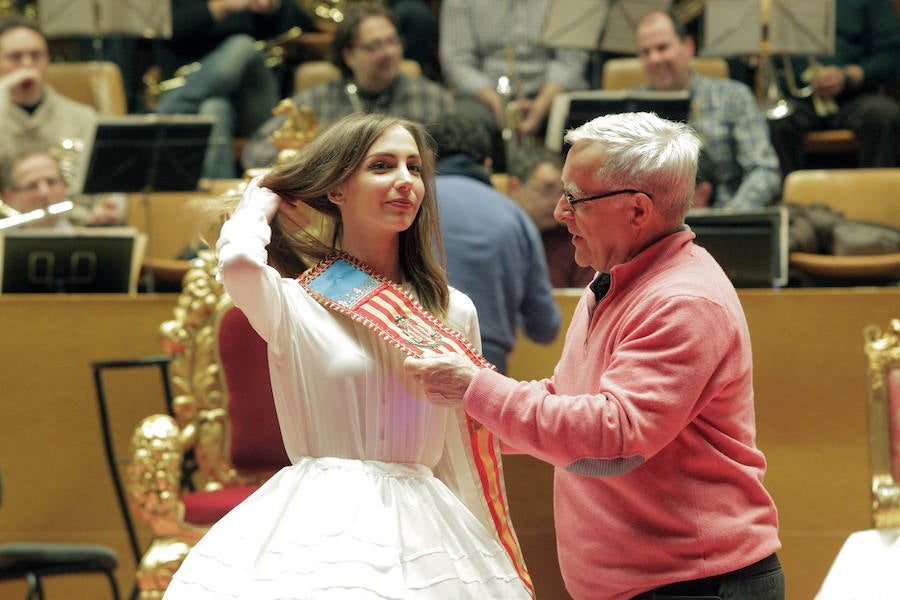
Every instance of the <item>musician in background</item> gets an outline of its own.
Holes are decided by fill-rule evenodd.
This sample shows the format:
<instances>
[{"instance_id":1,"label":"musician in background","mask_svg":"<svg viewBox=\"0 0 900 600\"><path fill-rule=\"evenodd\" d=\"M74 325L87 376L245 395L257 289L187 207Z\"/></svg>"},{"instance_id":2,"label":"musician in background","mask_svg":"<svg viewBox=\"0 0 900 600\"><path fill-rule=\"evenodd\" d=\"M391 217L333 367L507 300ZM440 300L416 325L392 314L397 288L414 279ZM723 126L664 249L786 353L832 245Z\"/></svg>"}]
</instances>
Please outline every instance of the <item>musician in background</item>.
<instances>
[{"instance_id":1,"label":"musician in background","mask_svg":"<svg viewBox=\"0 0 900 600\"><path fill-rule=\"evenodd\" d=\"M509 198L493 188L487 166L490 160L491 144L489 132L482 124L458 113L448 115L428 129L437 143L436 188L441 217L440 226L446 257L447 278L450 284L470 297L476 306L484 356L502 373L507 373L509 355L515 347L520 334L537 343L551 344L558 336L561 320L560 311L555 303L539 232L525 211Z\"/></svg>"},{"instance_id":2,"label":"musician in background","mask_svg":"<svg viewBox=\"0 0 900 600\"><path fill-rule=\"evenodd\" d=\"M280 84L275 74L265 63L263 55L254 47L255 41L273 38L295 26L307 30L314 29L312 21L295 0L173 0L173 37L169 39L156 41L155 52L162 79L171 79L179 68L196 62L200 67L187 75L183 86L164 92L154 110L162 114L203 114L215 117L202 174L206 178L232 178L236 176L236 166L232 151L233 137L249 134L266 121L280 98Z\"/></svg>"},{"instance_id":3,"label":"musician in background","mask_svg":"<svg viewBox=\"0 0 900 600\"><path fill-rule=\"evenodd\" d=\"M898 79L897 65L900 54L900 29L897 12L890 0L837 0L836 7L835 55L816 57L820 67L810 83L821 100L834 100L836 113L818 115L811 97L804 100L794 99L794 113L784 118L770 121L773 142L785 175L795 170L807 168L802 146L805 134L815 130L852 129L858 141L857 167L900 167L900 102L883 92L885 87ZM799 78L810 63L804 58L795 62L794 74Z\"/></svg>"},{"instance_id":4,"label":"musician in background","mask_svg":"<svg viewBox=\"0 0 900 600\"><path fill-rule=\"evenodd\" d=\"M513 102L519 113L518 123L514 124L517 136L542 137L553 98L561 92L586 89L587 51L571 48L557 48L541 45L539 41L543 25L551 0L497 0L490 2L479 0L443 0L440 7L439 32L439 56L443 75L448 87L455 89L459 111L488 123L494 133L494 169L505 172L506 163L500 133L507 122L506 105ZM509 77L511 98L506 98L497 90L499 77Z\"/></svg>"},{"instance_id":5,"label":"musician in background","mask_svg":"<svg viewBox=\"0 0 900 600\"><path fill-rule=\"evenodd\" d=\"M59 142L61 137L76 140L84 144L84 156L89 155L98 116L93 108L65 97L54 90L46 81L50 57L46 38L35 23L23 17L13 17L0 22L0 165L8 167L13 158L25 151L45 149Z\"/></svg>"},{"instance_id":6,"label":"musician in background","mask_svg":"<svg viewBox=\"0 0 900 600\"><path fill-rule=\"evenodd\" d=\"M551 283L554 288L582 288L588 285L597 273L591 268L578 265L575 261L575 248L572 242L572 236L566 227L555 218L554 211L563 191L561 179L563 164L561 155L541 145L530 145L519 148L510 158L508 166L509 182L509 195L531 218L540 232Z\"/></svg>"},{"instance_id":7,"label":"musician in background","mask_svg":"<svg viewBox=\"0 0 900 600\"><path fill-rule=\"evenodd\" d=\"M446 88L426 78L406 75L399 70L403 49L395 16L388 8L375 4L357 4L348 10L342 23L338 26L333 39L332 58L341 71L341 77L298 92L291 98L298 107L304 106L314 111L323 129L330 123L355 112L384 114L401 117L428 125L435 123L443 116L456 111L454 99ZM268 120L251 137L243 149L242 164L245 169L267 167L275 162L279 151L270 141L271 135L283 125L287 117L280 114Z\"/></svg>"},{"instance_id":8,"label":"musician in background","mask_svg":"<svg viewBox=\"0 0 900 600\"><path fill-rule=\"evenodd\" d=\"M3 200L8 207L19 213L25 213L40 209L46 209L50 206L65 201L70 195L70 187L63 175L58 159L50 150L33 150L24 152L10 161L0 174L0 185ZM38 227L66 228L78 224L94 226L119 225L124 221L123 205L117 201L119 195L107 194L96 197L96 201L91 206L78 203L72 211L55 215L49 215L42 219L30 222L25 226Z\"/></svg>"},{"instance_id":9,"label":"musician in background","mask_svg":"<svg viewBox=\"0 0 900 600\"><path fill-rule=\"evenodd\" d=\"M730 79L705 77L692 70L690 62L696 51L695 41L686 32L684 28L669 12L653 11L642 17L637 26L635 34L639 57L650 82L650 89L665 91L688 90L692 96L689 123L700 135L703 142L703 152L715 179L715 207L745 210L766 206L778 200L781 178L777 157L771 144L765 116L759 107L752 91L746 84Z\"/></svg>"}]
</instances>

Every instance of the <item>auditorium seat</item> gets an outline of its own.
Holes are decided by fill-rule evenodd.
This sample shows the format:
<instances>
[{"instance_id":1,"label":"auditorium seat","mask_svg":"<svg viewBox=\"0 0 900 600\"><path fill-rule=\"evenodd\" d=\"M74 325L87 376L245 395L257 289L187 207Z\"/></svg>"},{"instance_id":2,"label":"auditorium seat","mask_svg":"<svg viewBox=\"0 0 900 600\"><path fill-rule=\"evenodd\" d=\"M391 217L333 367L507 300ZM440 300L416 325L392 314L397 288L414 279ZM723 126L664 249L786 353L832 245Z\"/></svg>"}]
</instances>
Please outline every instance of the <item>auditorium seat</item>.
<instances>
[{"instance_id":1,"label":"auditorium seat","mask_svg":"<svg viewBox=\"0 0 900 600\"><path fill-rule=\"evenodd\" d=\"M881 224L900 229L900 197L896 194L900 186L900 169L855 169L823 169L794 171L785 178L783 193L783 202L805 205L824 204L841 213L846 219ZM789 261L792 269L809 276L846 283L855 281L869 283L881 280L887 283L900 279L900 253L852 256L838 256L798 252L791 252Z\"/></svg>"},{"instance_id":2,"label":"auditorium seat","mask_svg":"<svg viewBox=\"0 0 900 600\"><path fill-rule=\"evenodd\" d=\"M639 58L631 57L618 57L605 60L602 70L602 87L606 90L622 90L646 85L650 82L643 68ZM729 71L727 63L722 57L696 57L691 60L691 66L699 73L708 77L723 78L729 77Z\"/></svg>"},{"instance_id":3,"label":"auditorium seat","mask_svg":"<svg viewBox=\"0 0 900 600\"><path fill-rule=\"evenodd\" d=\"M119 116L127 114L127 100L121 71L115 63L104 61L89 61L85 62L53 62L48 66L47 81L59 93L69 98L94 107L103 116Z\"/></svg>"}]
</instances>

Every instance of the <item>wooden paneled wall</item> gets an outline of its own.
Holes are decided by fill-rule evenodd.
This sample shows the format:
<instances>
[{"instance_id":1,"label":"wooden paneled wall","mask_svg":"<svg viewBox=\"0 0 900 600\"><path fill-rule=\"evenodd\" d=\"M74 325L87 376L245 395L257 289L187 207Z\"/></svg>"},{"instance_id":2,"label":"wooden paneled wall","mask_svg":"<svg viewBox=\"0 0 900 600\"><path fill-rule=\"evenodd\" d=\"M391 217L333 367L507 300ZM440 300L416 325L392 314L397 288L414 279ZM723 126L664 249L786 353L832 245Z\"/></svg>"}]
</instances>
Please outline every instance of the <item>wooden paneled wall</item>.
<instances>
[{"instance_id":1,"label":"wooden paneled wall","mask_svg":"<svg viewBox=\"0 0 900 600\"><path fill-rule=\"evenodd\" d=\"M778 506L789 600L811 600L847 534L870 527L865 376L861 329L870 323L885 326L890 318L900 316L900 288L850 288L846 289L742 290L740 294L750 325L754 346L758 439L769 463L766 483ZM0 400L0 456L6 489L0 512L0 541L25 540L104 543L118 550L121 560L118 577L126 598L132 586L134 567L105 459L90 362L159 354L157 326L171 316L175 295L103 296L0 296L0 367L4 384ZM556 564L552 518L552 468L528 457L512 456L504 459L512 515L541 600L566 600ZM107 391L117 449L126 453L131 431L141 417L163 410L162 390L155 370L110 372ZM522 341L509 361L512 376L537 379L551 373L563 341L545 347ZM100 577L59 577L47 581L47 597L56 600L108 597ZM0 586L0 600L24 598L24 584L4 581ZM556 295L567 323L577 296L561 290Z\"/></svg>"}]
</instances>

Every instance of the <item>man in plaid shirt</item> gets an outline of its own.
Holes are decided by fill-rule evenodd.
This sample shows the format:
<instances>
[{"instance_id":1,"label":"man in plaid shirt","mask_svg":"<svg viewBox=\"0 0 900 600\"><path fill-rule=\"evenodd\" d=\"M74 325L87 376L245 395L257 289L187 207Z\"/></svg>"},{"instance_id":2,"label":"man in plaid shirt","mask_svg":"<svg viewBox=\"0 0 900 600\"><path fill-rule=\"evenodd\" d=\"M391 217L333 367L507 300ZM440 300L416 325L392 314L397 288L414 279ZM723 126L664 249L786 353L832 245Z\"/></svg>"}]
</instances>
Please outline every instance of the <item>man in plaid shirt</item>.
<instances>
[{"instance_id":1,"label":"man in plaid shirt","mask_svg":"<svg viewBox=\"0 0 900 600\"><path fill-rule=\"evenodd\" d=\"M768 124L749 87L735 80L705 77L693 71L689 65L695 50L695 43L669 13L656 11L645 15L639 22L635 33L639 56L650 81L650 90L689 90L691 97L689 124L700 134L706 159L715 185L713 206L739 210L746 210L763 207L777 201L780 192L781 178L778 158L770 141Z\"/></svg>"},{"instance_id":2,"label":"man in plaid shirt","mask_svg":"<svg viewBox=\"0 0 900 600\"><path fill-rule=\"evenodd\" d=\"M424 77L407 76L398 70L403 51L394 15L387 8L377 5L358 5L349 11L333 39L333 54L342 74L340 79L320 84L295 94L292 99L296 105L309 107L318 117L321 128L342 117L355 112L379 112L418 121L427 126L439 121L444 114L455 112L454 99L446 88ZM265 123L254 133L243 149L242 164L245 169L269 166L275 162L278 152L268 139L284 122L287 116L275 116Z\"/></svg>"}]
</instances>

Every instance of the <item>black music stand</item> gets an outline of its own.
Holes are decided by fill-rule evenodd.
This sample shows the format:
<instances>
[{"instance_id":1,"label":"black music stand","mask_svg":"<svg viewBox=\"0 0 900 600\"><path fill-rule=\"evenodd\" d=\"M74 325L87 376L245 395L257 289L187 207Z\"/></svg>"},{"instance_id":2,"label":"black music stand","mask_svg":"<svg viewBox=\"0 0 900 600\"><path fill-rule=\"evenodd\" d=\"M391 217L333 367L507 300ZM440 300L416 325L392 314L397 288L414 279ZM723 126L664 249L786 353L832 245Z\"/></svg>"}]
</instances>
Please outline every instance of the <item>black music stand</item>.
<instances>
[{"instance_id":1,"label":"black music stand","mask_svg":"<svg viewBox=\"0 0 900 600\"><path fill-rule=\"evenodd\" d=\"M97 127L83 188L85 194L118 192L193 191L197 189L214 117L201 115L136 115L101 120Z\"/></svg>"},{"instance_id":2,"label":"black music stand","mask_svg":"<svg viewBox=\"0 0 900 600\"><path fill-rule=\"evenodd\" d=\"M91 362L102 432L105 454L108 466L115 489L118 503L128 537L129 545L137 568L141 563L142 551L133 517L131 513L119 468L126 460L116 455L103 375L104 371L111 370L156 367L160 372L167 414L174 417L173 404L173 394L169 377L170 356L166 355L160 355L124 360L105 360ZM134 581L130 600L136 600L139 594L138 582ZM193 459L193 454L188 457L189 472Z\"/></svg>"}]
</instances>

